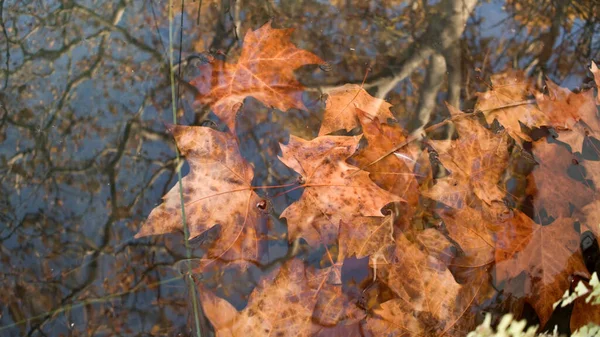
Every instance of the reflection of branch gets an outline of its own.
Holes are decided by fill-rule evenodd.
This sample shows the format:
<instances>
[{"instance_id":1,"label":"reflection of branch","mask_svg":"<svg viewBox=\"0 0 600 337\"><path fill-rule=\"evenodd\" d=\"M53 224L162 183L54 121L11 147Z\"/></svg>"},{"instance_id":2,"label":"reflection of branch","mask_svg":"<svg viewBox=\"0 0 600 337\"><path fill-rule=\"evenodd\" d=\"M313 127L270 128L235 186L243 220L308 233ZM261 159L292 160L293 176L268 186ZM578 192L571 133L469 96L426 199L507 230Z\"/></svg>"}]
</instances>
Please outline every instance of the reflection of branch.
<instances>
[{"instance_id":1,"label":"reflection of branch","mask_svg":"<svg viewBox=\"0 0 600 337\"><path fill-rule=\"evenodd\" d=\"M420 121L420 126L414 132L414 134L418 134L422 132L423 128L429 121L431 113L435 109L437 95L443 81L444 75L446 72L446 63L444 57L439 54L433 54L431 57L426 76L420 94L419 104L417 110L417 115Z\"/></svg>"},{"instance_id":2,"label":"reflection of branch","mask_svg":"<svg viewBox=\"0 0 600 337\"><path fill-rule=\"evenodd\" d=\"M5 39L6 45L6 67L4 83L3 90L7 88L8 84L9 71L10 53L10 47L9 40L3 18L3 16L4 0L0 0L0 28L2 28L2 31Z\"/></svg>"},{"instance_id":3,"label":"reflection of branch","mask_svg":"<svg viewBox=\"0 0 600 337\"><path fill-rule=\"evenodd\" d=\"M451 105L458 108L460 107L460 98L462 78L461 59L462 56L459 41L456 41L453 45L446 49L444 53L448 74L448 85L447 96L446 101Z\"/></svg>"},{"instance_id":4,"label":"reflection of branch","mask_svg":"<svg viewBox=\"0 0 600 337\"><path fill-rule=\"evenodd\" d=\"M117 25L123 15L124 10L126 5L123 3L121 3L118 9L113 15L112 22L110 22L86 7L75 3L73 6L73 11L78 11L100 23L111 30L121 33L127 42L128 42L140 49L150 54L157 60L162 60L163 58L161 54L157 51L155 47L147 45L134 37L124 28Z\"/></svg>"},{"instance_id":5,"label":"reflection of branch","mask_svg":"<svg viewBox=\"0 0 600 337\"><path fill-rule=\"evenodd\" d=\"M442 52L453 45L459 39L463 32L467 21L477 1L475 0L445 0L440 3L440 13L448 13L441 18L432 19L430 24L425 32L415 44L417 45L402 64L399 71L394 72L391 76L386 76L378 81L378 87L377 97L381 98L385 98L390 91L401 81L413 72L428 57L435 52Z\"/></svg>"}]
</instances>

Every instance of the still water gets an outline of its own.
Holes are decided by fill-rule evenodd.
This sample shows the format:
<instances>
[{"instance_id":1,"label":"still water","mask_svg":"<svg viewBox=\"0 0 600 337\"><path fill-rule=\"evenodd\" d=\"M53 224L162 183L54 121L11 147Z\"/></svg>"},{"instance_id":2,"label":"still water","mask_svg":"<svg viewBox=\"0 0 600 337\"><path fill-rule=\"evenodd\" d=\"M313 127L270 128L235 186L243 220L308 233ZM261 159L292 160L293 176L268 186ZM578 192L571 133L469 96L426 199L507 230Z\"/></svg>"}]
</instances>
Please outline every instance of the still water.
<instances>
[{"instance_id":1,"label":"still water","mask_svg":"<svg viewBox=\"0 0 600 337\"><path fill-rule=\"evenodd\" d=\"M78 0L0 0L0 317L0 336L185 336L212 336L214 330L202 312L198 291L211 291L243 311L254 288L294 252L308 264L325 266L326 248L304 249L305 244L288 242L286 222L278 216L289 203L302 197L300 189L281 196L282 188L258 192L272 210L264 254L257 264L244 268L224 264L201 273L188 273L203 255L204 243L218 236L219 226L192 241L186 250L183 232L140 238L133 238L155 206L178 181L177 169L187 176L190 166L176 157L176 145L167 129L173 121L170 67L175 75L177 124L206 126L226 132L227 128L207 105L194 104L196 89L187 83L199 74L197 65L216 59L234 62L240 56L244 35L270 22L274 28L295 28L290 40L298 47L318 55L326 64L302 67L294 73L305 88L302 99L306 108L280 112L249 96L238 114L236 133L242 155L254 168L253 186L291 184L298 176L278 160L279 143L287 143L291 134L307 139L316 137L323 117L324 91L348 83L360 84L372 95L386 100L399 124L409 131L444 120L449 115L443 101L472 112L478 93L490 89L490 75L512 68L523 70L540 89L545 76L572 90L593 88L589 61L600 60L600 4L594 0L572 1L493 1L457 0L423 1L369 0L187 0L132 0L110 1ZM383 285L371 286L368 261L353 259L345 265L341 280L347 293L364 293L376 286L383 299L391 298ZM512 309L488 302L487 311L506 313ZM419 225L422 230L436 221L426 217ZM334 329L321 335L346 334ZM169 5L174 15L169 21Z\"/></svg>"}]
</instances>

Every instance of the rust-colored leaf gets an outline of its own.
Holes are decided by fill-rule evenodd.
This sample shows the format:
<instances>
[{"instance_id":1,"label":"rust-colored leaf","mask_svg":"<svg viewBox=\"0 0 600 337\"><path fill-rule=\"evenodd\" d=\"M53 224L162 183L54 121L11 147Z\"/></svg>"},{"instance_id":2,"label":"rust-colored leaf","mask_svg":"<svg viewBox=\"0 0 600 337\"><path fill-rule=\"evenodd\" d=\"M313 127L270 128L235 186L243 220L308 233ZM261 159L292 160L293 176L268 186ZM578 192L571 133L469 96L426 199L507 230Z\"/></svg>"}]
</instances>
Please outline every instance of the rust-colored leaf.
<instances>
[{"instance_id":1,"label":"rust-colored leaf","mask_svg":"<svg viewBox=\"0 0 600 337\"><path fill-rule=\"evenodd\" d=\"M453 107L447 106L455 120L454 124L459 134L459 139L455 141L448 140L444 141L430 141L435 150L439 153L439 158L444 166L452 173L449 178L453 180L451 190L464 190L466 181L475 195L486 204L502 200L505 194L498 186L499 181L507 166L509 154L508 149L508 135L504 133L495 134L485 128L472 118ZM429 192L430 197L437 200L447 199L441 195ZM439 190L440 193L449 192Z\"/></svg>"},{"instance_id":2,"label":"rust-colored leaf","mask_svg":"<svg viewBox=\"0 0 600 337\"><path fill-rule=\"evenodd\" d=\"M256 226L259 218L265 216L257 206L264 201L252 190L250 185L254 174L251 166L241 157L236 140L228 134L205 127L174 126L171 130L182 154L186 157L191 169L189 174L182 179L186 218L190 233L190 238L194 238L219 224L221 228L219 238L208 249L206 258L211 259L219 257L235 259L257 260L258 256L258 240ZM136 238L151 235L157 235L177 231L183 231L179 186L175 185L163 198L163 203L152 211L144 224L136 235Z\"/></svg>"},{"instance_id":3,"label":"rust-colored leaf","mask_svg":"<svg viewBox=\"0 0 600 337\"><path fill-rule=\"evenodd\" d=\"M288 262L282 266L276 277L265 277L251 295L246 308L239 313L227 300L218 297L207 290L200 291L201 298L204 311L214 327L217 337L232 336L279 336L302 337L312 336L327 326L339 324L357 327L354 323L365 315L359 308L346 301L339 284L335 285L328 282L332 267L324 269L305 268L302 261L294 259Z\"/></svg>"},{"instance_id":4,"label":"rust-colored leaf","mask_svg":"<svg viewBox=\"0 0 600 337\"><path fill-rule=\"evenodd\" d=\"M448 236L454 240L459 246L462 254L454 261L453 265L460 268L487 268L494 262L495 246L495 241L493 235L494 225L484 219L481 211L468 207L452 212L438 212L444 221L445 227L448 232Z\"/></svg>"},{"instance_id":5,"label":"rust-colored leaf","mask_svg":"<svg viewBox=\"0 0 600 337\"><path fill-rule=\"evenodd\" d=\"M342 129L349 131L359 125L358 108L371 119L377 118L384 122L389 118L393 120L393 116L390 110L391 105L383 100L373 97L360 86L355 84L347 84L340 87L337 87L325 92L328 96L322 124L319 133L320 136Z\"/></svg>"},{"instance_id":6,"label":"rust-colored leaf","mask_svg":"<svg viewBox=\"0 0 600 337\"><path fill-rule=\"evenodd\" d=\"M388 265L377 265L377 271L381 278L385 280L398 297L382 304L379 309L374 310L374 316L367 318L367 330L377 336L462 336L472 329L475 322L473 314L469 311L472 305L477 304L488 283L488 279L483 273L476 282L464 286L457 284L450 272L442 262L424 252L415 244L410 241L402 234L397 241L394 261Z\"/></svg>"},{"instance_id":7,"label":"rust-colored leaf","mask_svg":"<svg viewBox=\"0 0 600 337\"><path fill-rule=\"evenodd\" d=\"M310 141L291 136L288 145L281 145L283 155L280 160L302 176L304 191L301 198L285 209L281 216L287 218L289 235L292 239L302 237L312 245L320 243L333 243L337 238L340 221L353 223L357 217L374 216L384 216L380 209L389 203L403 200L383 190L371 181L368 173L346 163L345 160L355 152L359 137L330 136L322 136Z\"/></svg>"},{"instance_id":8,"label":"rust-colored leaf","mask_svg":"<svg viewBox=\"0 0 600 337\"><path fill-rule=\"evenodd\" d=\"M588 303L584 300L588 297L586 295L575 300L575 302L572 313L570 323L571 332L574 332L580 328L588 324L593 323L600 325L600 310L598 310L598 306L591 303Z\"/></svg>"},{"instance_id":9,"label":"rust-colored leaf","mask_svg":"<svg viewBox=\"0 0 600 337\"><path fill-rule=\"evenodd\" d=\"M399 126L382 123L380 119L372 116L365 111L357 109L364 136L368 143L368 145L355 154L349 161L354 165L360 167L367 167L364 169L370 173L370 178L379 186L389 192L401 197L406 200L408 205L414 207L418 202L418 186L413 169L417 160L411 157L413 153L418 152L417 145L412 143L397 151L394 155L390 155L369 166L368 165L402 144L406 141L405 131Z\"/></svg>"},{"instance_id":10,"label":"rust-colored leaf","mask_svg":"<svg viewBox=\"0 0 600 337\"><path fill-rule=\"evenodd\" d=\"M573 227L573 218L560 218L546 226L542 226L525 217L520 217L518 221L507 222L507 227L502 231L510 233L499 238L497 246L497 255L496 275L499 280L508 280L506 291L519 293L524 291L528 300L537 313L543 326L552 314L554 304L570 286L569 276L576 273L585 275L587 272L579 248L579 235ZM527 279L524 285L515 283L511 280L524 271Z\"/></svg>"},{"instance_id":11,"label":"rust-colored leaf","mask_svg":"<svg viewBox=\"0 0 600 337\"><path fill-rule=\"evenodd\" d=\"M530 99L533 92L533 85L531 80L527 79L522 71L512 70L497 74L491 75L492 88L484 93L479 93L475 109L484 113L487 122L491 124L496 119L507 131L514 139L531 140L530 136L522 130L520 123L530 128L543 126L547 124L547 118L534 102Z\"/></svg>"},{"instance_id":12,"label":"rust-colored leaf","mask_svg":"<svg viewBox=\"0 0 600 337\"><path fill-rule=\"evenodd\" d=\"M566 148L558 144L550 144L544 139L533 143L533 151L535 159L539 164L528 178L527 193L533 197L533 204L537 216L543 208L549 216L556 217L570 217L570 203L577 209L584 206L593 200L595 191L583 182L575 180L568 175L568 169L574 169L575 171L580 164Z\"/></svg>"},{"instance_id":13,"label":"rust-colored leaf","mask_svg":"<svg viewBox=\"0 0 600 337\"><path fill-rule=\"evenodd\" d=\"M347 222L341 221L339 228L339 237L338 241L339 247L339 256L338 260L353 256L360 258L369 256L373 259L381 259L385 260L390 256L389 251L394 245L394 234L393 217L389 215L384 217L361 217L357 218L352 222Z\"/></svg>"},{"instance_id":14,"label":"rust-colored leaf","mask_svg":"<svg viewBox=\"0 0 600 337\"><path fill-rule=\"evenodd\" d=\"M537 103L542 111L548 116L549 122L546 124L553 127L559 131L558 135L558 139L570 145L575 152L582 152L582 146L586 136L591 133L593 135L600 135L600 123L596 117L597 109L595 104L592 90L575 93L565 88L559 86L547 78L546 83L548 94L543 96L541 93L536 94Z\"/></svg>"},{"instance_id":15,"label":"rust-colored leaf","mask_svg":"<svg viewBox=\"0 0 600 337\"><path fill-rule=\"evenodd\" d=\"M244 39L242 52L236 64L217 60L199 67L201 75L190 82L199 90L197 101L211 106L215 114L233 131L235 127L235 116L244 99L249 96L256 98L264 104L285 111L291 108L305 109L301 97L304 87L295 79L294 70L304 65L313 64L323 64L322 60L314 54L296 47L291 43L290 38L293 29L273 29L270 22L255 31L248 32Z\"/></svg>"},{"instance_id":16,"label":"rust-colored leaf","mask_svg":"<svg viewBox=\"0 0 600 337\"><path fill-rule=\"evenodd\" d=\"M559 86L551 80L547 78L545 83L549 94L545 95L538 93L536 95L537 104L548 118L548 125L560 129L571 129L576 122L580 119L583 112L589 109L595 109L593 102L593 91L587 91L579 93L574 93L567 89Z\"/></svg>"}]
</instances>

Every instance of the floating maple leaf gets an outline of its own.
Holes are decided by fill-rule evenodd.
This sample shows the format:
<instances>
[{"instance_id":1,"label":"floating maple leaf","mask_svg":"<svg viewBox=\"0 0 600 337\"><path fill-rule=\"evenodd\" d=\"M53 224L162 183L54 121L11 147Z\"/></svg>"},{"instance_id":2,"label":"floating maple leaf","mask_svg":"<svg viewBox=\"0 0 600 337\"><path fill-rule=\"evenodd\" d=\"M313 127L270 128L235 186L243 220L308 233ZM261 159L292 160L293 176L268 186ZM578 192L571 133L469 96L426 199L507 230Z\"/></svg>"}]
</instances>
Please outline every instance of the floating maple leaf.
<instances>
[{"instance_id":1,"label":"floating maple leaf","mask_svg":"<svg viewBox=\"0 0 600 337\"><path fill-rule=\"evenodd\" d=\"M354 153L360 137L328 136L318 137L311 141L307 141L291 135L288 145L281 145L283 155L279 158L282 162L301 175L304 191L301 198L284 210L281 216L287 218L288 231L291 238L304 237L310 245L321 243L330 243L336 241L340 221L353 223L357 217L374 216L383 216L381 210L386 204L403 200L381 189L369 179L369 173L346 163L345 160Z\"/></svg>"},{"instance_id":2,"label":"floating maple leaf","mask_svg":"<svg viewBox=\"0 0 600 337\"><path fill-rule=\"evenodd\" d=\"M338 242L339 244L339 255L338 260L353 256L361 258L369 255L372 260L384 259L385 261L389 256L390 247L394 247L394 234L393 217L389 215L385 217L360 217L349 223L340 221Z\"/></svg>"},{"instance_id":3,"label":"floating maple leaf","mask_svg":"<svg viewBox=\"0 0 600 337\"><path fill-rule=\"evenodd\" d=\"M546 79L546 87L549 94L544 94L534 89L530 80L526 79L523 72L511 70L500 74L491 75L492 87L488 92L478 94L478 100L475 109L484 112L487 122L490 123L497 119L499 123L505 127L507 131L513 138L531 141L530 136L522 130L521 124L531 128L536 128L544 126L556 128L558 130L575 130L559 135L559 139L571 145L575 151L581 151L581 147L588 128L600 130L600 124L595 116L596 110L593 97L593 92L590 90L579 93L575 93L559 86L549 79ZM577 123L584 117L584 123ZM535 101L530 97L535 96Z\"/></svg>"},{"instance_id":4,"label":"floating maple leaf","mask_svg":"<svg viewBox=\"0 0 600 337\"><path fill-rule=\"evenodd\" d=\"M402 234L396 242L394 263L387 265L377 265L377 270L381 278L385 280L398 297L381 304L379 309L374 310L374 316L367 318L367 329L376 336L464 336L474 325L474 315L469 312L470 306L478 303L482 296L486 293L485 289L489 282L487 277L482 273L475 283L463 286L458 284L450 272L442 262L437 259L422 252L417 245L410 241Z\"/></svg>"},{"instance_id":5,"label":"floating maple leaf","mask_svg":"<svg viewBox=\"0 0 600 337\"><path fill-rule=\"evenodd\" d=\"M577 213L581 215L580 219L582 224L585 228L585 230L589 230L593 232L600 240L600 200L595 200L584 207ZM584 230L582 228L582 233Z\"/></svg>"},{"instance_id":6,"label":"floating maple leaf","mask_svg":"<svg viewBox=\"0 0 600 337\"><path fill-rule=\"evenodd\" d=\"M498 186L499 181L507 166L509 154L508 149L508 135L503 132L495 134L485 128L476 121L452 106L447 105L453 117L455 126L459 134L459 140L430 141L435 150L439 153L439 158L446 169L451 172L450 178L453 186L451 190L471 190L478 198L488 204L502 200L505 194ZM447 199L443 196L448 190L439 189L428 193L431 198L441 201Z\"/></svg>"},{"instance_id":7,"label":"floating maple leaf","mask_svg":"<svg viewBox=\"0 0 600 337\"><path fill-rule=\"evenodd\" d=\"M504 126L508 133L515 139L531 140L530 136L526 133L522 131L520 123L528 127L538 127L546 124L546 117L540 109L529 99L533 92L531 80L525 78L525 74L521 71L514 70L510 70L503 73L495 74L491 76L492 88L486 92L477 94L478 98L475 109L484 113L487 122L491 124L496 118L500 124Z\"/></svg>"},{"instance_id":8,"label":"floating maple leaf","mask_svg":"<svg viewBox=\"0 0 600 337\"><path fill-rule=\"evenodd\" d=\"M448 232L448 236L454 240L461 248L462 254L458 259L454 261L453 265L460 268L474 268L487 267L494 261L495 243L493 232L495 226L484 219L481 211L468 207L462 209L450 212L438 212L441 217L444 221L445 227Z\"/></svg>"},{"instance_id":9,"label":"floating maple leaf","mask_svg":"<svg viewBox=\"0 0 600 337\"><path fill-rule=\"evenodd\" d=\"M268 277L262 280L250 297L247 306L243 311L239 312L226 300L218 297L206 290L200 292L204 311L214 327L217 337L228 336L279 336L302 337L312 336L320 331L324 325L350 325L364 317L364 313L357 307L346 301L341 291L341 285L332 284L328 282L331 267L319 270L312 268L305 268L301 260L291 260L282 266L276 277Z\"/></svg>"},{"instance_id":10,"label":"floating maple leaf","mask_svg":"<svg viewBox=\"0 0 600 337\"><path fill-rule=\"evenodd\" d=\"M593 323L600 325L600 310L598 310L597 306L585 300L586 296L576 299L571 317L570 324L571 332L575 332L580 328L588 324Z\"/></svg>"},{"instance_id":11,"label":"floating maple leaf","mask_svg":"<svg viewBox=\"0 0 600 337\"><path fill-rule=\"evenodd\" d=\"M584 115L589 114L589 110L595 113L596 109L594 103L592 91L586 91L579 93L575 93L565 88L559 86L548 78L546 80L547 95L536 93L536 100L538 105L543 112L547 116L548 120L546 125L554 127L558 129L571 129L576 122Z\"/></svg>"},{"instance_id":12,"label":"floating maple leaf","mask_svg":"<svg viewBox=\"0 0 600 337\"><path fill-rule=\"evenodd\" d=\"M408 144L393 155L389 155L372 165L370 164L396 148L407 140L404 131L397 125L391 125L384 123L378 118L370 115L361 109L357 109L358 115L362 128L364 137L368 142L367 146L358 151L349 162L358 167L365 167L366 171L370 172L370 177L377 185L391 193L399 196L406 200L407 204L414 207L418 202L418 186L413 169L416 160L411 157L420 150L414 143Z\"/></svg>"},{"instance_id":13,"label":"floating maple leaf","mask_svg":"<svg viewBox=\"0 0 600 337\"><path fill-rule=\"evenodd\" d=\"M226 257L233 259L255 260L259 257L256 226L259 218L266 216L260 208L264 202L252 189L250 184L253 177L253 169L240 155L236 140L228 134L205 127L174 126L171 130L180 150L187 160L191 168L190 172L182 181L186 216L191 239L220 224L221 229L219 239L208 248L208 258ZM182 223L179 185L175 185L163 198L164 202L153 210L144 224L136 235L136 238L149 235L156 235L183 230Z\"/></svg>"},{"instance_id":14,"label":"floating maple leaf","mask_svg":"<svg viewBox=\"0 0 600 337\"><path fill-rule=\"evenodd\" d=\"M312 53L295 47L289 40L293 29L272 29L270 21L255 31L248 32L244 39L242 52L236 64L225 62L218 60L199 66L200 75L190 82L199 90L197 100L201 103L210 105L215 113L229 128L233 133L235 125L235 116L245 98L251 96L257 99L266 105L284 111L291 108L306 109L301 98L303 87L295 78L294 70L304 65L311 64L323 64L322 60Z\"/></svg>"},{"instance_id":15,"label":"floating maple leaf","mask_svg":"<svg viewBox=\"0 0 600 337\"><path fill-rule=\"evenodd\" d=\"M584 206L593 200L594 196L594 191L590 187L583 183L575 180L569 177L567 171L572 167L576 169L579 163L566 148L558 144L550 144L544 139L533 143L533 152L536 160L539 164L531 174L528 179L527 193L534 197L533 203L537 214L542 208L546 210L547 214L556 218L560 216L566 217L570 216L570 204L574 206L578 209Z\"/></svg>"},{"instance_id":16,"label":"floating maple leaf","mask_svg":"<svg viewBox=\"0 0 600 337\"><path fill-rule=\"evenodd\" d=\"M559 131L558 135L558 139L570 145L574 151L582 151L582 146L588 134L600 136L600 122L597 117L597 109L595 104L592 90L576 93L572 92L565 88L560 87L550 80L546 78L547 95L536 94L537 104L548 117L548 121L545 125L554 127Z\"/></svg>"},{"instance_id":17,"label":"floating maple leaf","mask_svg":"<svg viewBox=\"0 0 600 337\"><path fill-rule=\"evenodd\" d=\"M509 281L524 271L526 275L525 291L528 300L537 313L543 326L552 314L554 303L561 298L563 293L570 288L569 276L573 274L587 275L587 271L579 248L579 234L573 229L573 218L559 218L549 225L545 226L538 225L525 216L521 216L518 221L509 222L506 227L502 230L497 242L496 267L496 274L499 280L509 280L506 291L521 293L523 285Z\"/></svg>"},{"instance_id":18,"label":"floating maple leaf","mask_svg":"<svg viewBox=\"0 0 600 337\"><path fill-rule=\"evenodd\" d=\"M346 85L334 88L325 92L328 96L322 124L319 132L319 136L324 135L342 129L349 131L359 125L358 116L358 108L371 119L377 118L385 122L388 118L393 119L393 116L390 110L391 105L383 100L373 97L360 86L355 84L346 84Z\"/></svg>"}]
</instances>

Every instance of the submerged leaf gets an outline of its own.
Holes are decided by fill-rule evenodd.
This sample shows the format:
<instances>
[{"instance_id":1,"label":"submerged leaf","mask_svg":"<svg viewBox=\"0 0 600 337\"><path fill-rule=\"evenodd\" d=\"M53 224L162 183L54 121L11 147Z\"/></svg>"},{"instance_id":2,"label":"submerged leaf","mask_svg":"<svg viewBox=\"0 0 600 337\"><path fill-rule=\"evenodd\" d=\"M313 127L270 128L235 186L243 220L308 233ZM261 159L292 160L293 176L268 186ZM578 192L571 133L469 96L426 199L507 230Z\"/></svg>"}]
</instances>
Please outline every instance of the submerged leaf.
<instances>
[{"instance_id":1,"label":"submerged leaf","mask_svg":"<svg viewBox=\"0 0 600 337\"><path fill-rule=\"evenodd\" d=\"M259 219L266 216L258 206L265 202L252 190L251 183L254 174L251 166L241 157L236 140L231 135L205 127L174 126L171 130L181 152L186 158L190 166L190 172L181 182L187 224L189 228L191 240L217 225L221 228L219 238L208 247L207 259L225 258L230 259L258 260L259 256L258 229ZM156 235L183 230L179 185L177 183L163 198L164 202L153 210L137 234L136 238L151 235Z\"/></svg>"},{"instance_id":2,"label":"submerged leaf","mask_svg":"<svg viewBox=\"0 0 600 337\"><path fill-rule=\"evenodd\" d=\"M301 198L285 209L281 216L286 218L289 226L289 234L292 239L302 237L311 245L322 243L326 244L334 242L337 238L340 220L352 224L362 217L383 217L381 210L386 204L403 200L383 190L371 181L368 173L346 163L345 160L354 153L358 144L359 137L329 136L322 136L310 141L292 136L287 145L281 145L283 155L280 158L282 162L302 176L304 191Z\"/></svg>"},{"instance_id":3,"label":"submerged leaf","mask_svg":"<svg viewBox=\"0 0 600 337\"><path fill-rule=\"evenodd\" d=\"M295 79L294 70L304 65L311 64L322 64L322 60L314 54L296 47L289 41L293 29L273 29L270 22L258 29L247 33L244 39L242 52L236 64L217 60L199 66L200 76L190 82L197 88L199 93L197 99L201 103L210 105L215 113L229 128L233 132L235 125L235 117L244 99L251 96L257 99L267 106L272 107L285 111L291 108L305 109L301 97L304 87Z\"/></svg>"}]
</instances>

